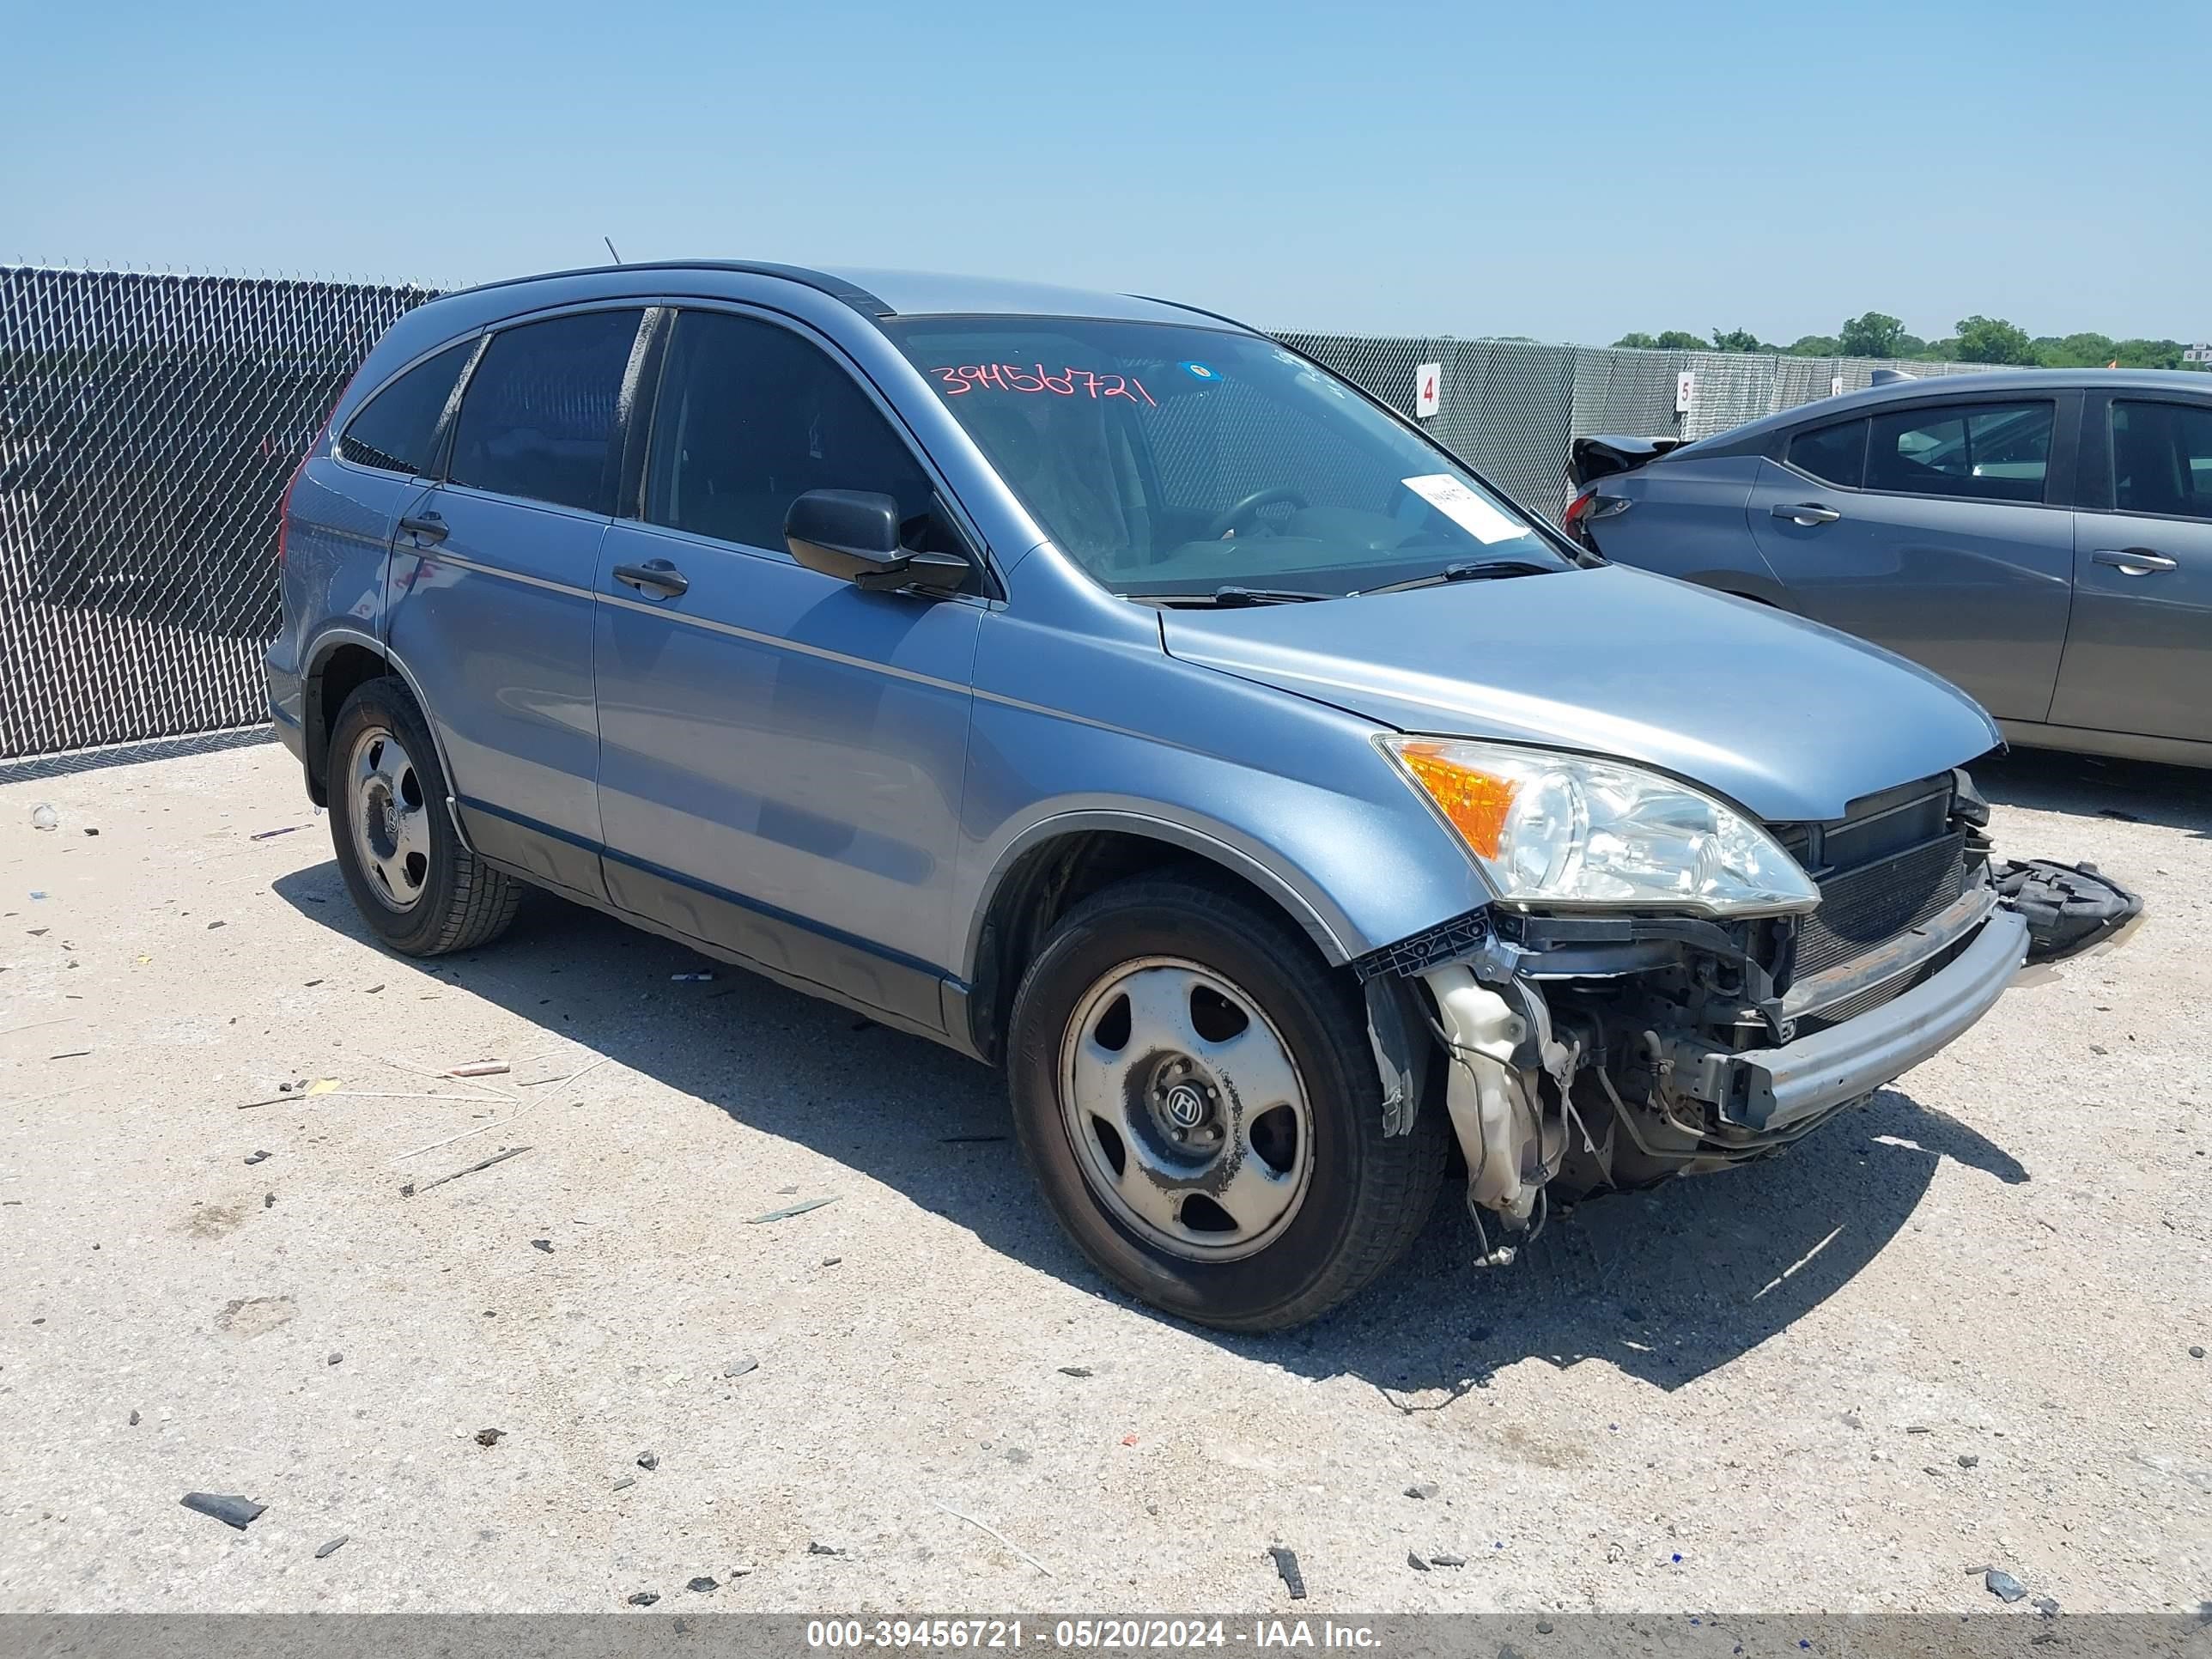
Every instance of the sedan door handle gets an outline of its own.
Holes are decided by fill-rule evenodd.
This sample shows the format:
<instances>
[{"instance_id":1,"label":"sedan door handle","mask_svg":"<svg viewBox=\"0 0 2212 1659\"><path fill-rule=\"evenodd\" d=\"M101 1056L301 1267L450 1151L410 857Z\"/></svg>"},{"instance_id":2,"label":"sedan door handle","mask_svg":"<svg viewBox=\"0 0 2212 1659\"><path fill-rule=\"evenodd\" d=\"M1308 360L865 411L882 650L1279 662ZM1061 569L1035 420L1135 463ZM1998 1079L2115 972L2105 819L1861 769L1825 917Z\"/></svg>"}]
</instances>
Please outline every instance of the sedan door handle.
<instances>
[{"instance_id":1,"label":"sedan door handle","mask_svg":"<svg viewBox=\"0 0 2212 1659\"><path fill-rule=\"evenodd\" d=\"M1791 504L1778 503L1771 507L1772 517L1794 522L1803 527L1838 521L1843 516L1838 511L1816 504L1808 503Z\"/></svg>"},{"instance_id":2,"label":"sedan door handle","mask_svg":"<svg viewBox=\"0 0 2212 1659\"><path fill-rule=\"evenodd\" d=\"M611 574L617 580L641 591L665 598L678 597L688 590L688 580L667 560L655 558L640 565L622 565L614 567Z\"/></svg>"},{"instance_id":3,"label":"sedan door handle","mask_svg":"<svg viewBox=\"0 0 2212 1659\"><path fill-rule=\"evenodd\" d=\"M419 544L435 544L446 538L449 532L441 515L434 511L417 515L403 516L398 521L398 530L414 535Z\"/></svg>"},{"instance_id":4,"label":"sedan door handle","mask_svg":"<svg viewBox=\"0 0 2212 1659\"><path fill-rule=\"evenodd\" d=\"M2179 568L2178 561L2149 550L2136 549L2098 550L2091 555L2094 563L2111 567L2130 577L2139 577L2156 573L2173 571Z\"/></svg>"}]
</instances>

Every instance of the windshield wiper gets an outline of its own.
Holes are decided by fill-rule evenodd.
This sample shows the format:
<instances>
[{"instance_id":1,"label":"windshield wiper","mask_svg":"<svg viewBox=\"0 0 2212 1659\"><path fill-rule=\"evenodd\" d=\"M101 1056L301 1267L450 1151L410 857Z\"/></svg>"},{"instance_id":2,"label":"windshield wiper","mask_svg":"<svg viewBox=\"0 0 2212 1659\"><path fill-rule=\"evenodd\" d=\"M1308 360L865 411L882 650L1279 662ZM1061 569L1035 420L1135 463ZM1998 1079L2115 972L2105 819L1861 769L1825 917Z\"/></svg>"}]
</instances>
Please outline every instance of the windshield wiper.
<instances>
[{"instance_id":1,"label":"windshield wiper","mask_svg":"<svg viewBox=\"0 0 2212 1659\"><path fill-rule=\"evenodd\" d=\"M1220 608L1234 608L1276 604L1317 601L1341 597L1338 595L1310 591L1250 587L1231 585L1216 588L1212 596L1212 604Z\"/></svg>"},{"instance_id":2,"label":"windshield wiper","mask_svg":"<svg viewBox=\"0 0 2212 1659\"><path fill-rule=\"evenodd\" d=\"M1503 556L1498 558L1454 562L1440 571L1360 592L1366 593L1385 593L1454 582L1551 573L1572 567L1565 563L1556 564L1514 556Z\"/></svg>"}]
</instances>

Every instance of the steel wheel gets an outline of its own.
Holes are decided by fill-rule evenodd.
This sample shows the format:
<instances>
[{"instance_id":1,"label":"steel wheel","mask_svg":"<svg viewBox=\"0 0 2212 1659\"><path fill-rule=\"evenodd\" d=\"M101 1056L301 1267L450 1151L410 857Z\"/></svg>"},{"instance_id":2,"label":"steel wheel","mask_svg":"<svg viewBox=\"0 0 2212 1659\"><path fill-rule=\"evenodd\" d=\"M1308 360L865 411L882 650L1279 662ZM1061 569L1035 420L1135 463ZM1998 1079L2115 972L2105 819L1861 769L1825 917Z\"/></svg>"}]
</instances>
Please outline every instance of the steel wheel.
<instances>
[{"instance_id":1,"label":"steel wheel","mask_svg":"<svg viewBox=\"0 0 2212 1659\"><path fill-rule=\"evenodd\" d=\"M420 903L429 878L431 847L428 804L419 773L399 738L388 727L370 724L356 737L347 765L349 814L355 851L380 901L394 912L404 914Z\"/></svg>"},{"instance_id":2,"label":"steel wheel","mask_svg":"<svg viewBox=\"0 0 2212 1659\"><path fill-rule=\"evenodd\" d=\"M1252 997L1221 975L1186 959L1158 957L1123 963L1102 978L1079 1000L1063 1037L1059 1070L1063 1121L1085 1181L1100 1200L1154 1246L1187 1260L1229 1261L1261 1251L1290 1224L1304 1200L1313 1166L1313 1124L1306 1087L1285 1042Z\"/></svg>"}]
</instances>

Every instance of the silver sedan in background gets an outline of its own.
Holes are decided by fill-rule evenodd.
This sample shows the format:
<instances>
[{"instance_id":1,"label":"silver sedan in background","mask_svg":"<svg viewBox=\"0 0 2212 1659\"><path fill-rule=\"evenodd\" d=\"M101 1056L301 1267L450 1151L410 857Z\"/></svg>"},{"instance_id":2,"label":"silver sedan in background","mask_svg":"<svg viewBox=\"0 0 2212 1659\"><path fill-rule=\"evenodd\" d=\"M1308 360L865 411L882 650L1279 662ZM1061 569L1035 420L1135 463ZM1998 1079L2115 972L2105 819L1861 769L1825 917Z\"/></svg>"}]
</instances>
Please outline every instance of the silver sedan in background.
<instances>
[{"instance_id":1,"label":"silver sedan in background","mask_svg":"<svg viewBox=\"0 0 2212 1659\"><path fill-rule=\"evenodd\" d=\"M1571 534L1606 557L1780 607L1887 647L1950 678L1996 717L2008 738L2023 744L2212 767L2212 376L2173 371L2029 371L1896 382L1802 406L1678 448L1640 439L1584 438L1575 444L1576 495L1565 515Z\"/></svg>"}]
</instances>

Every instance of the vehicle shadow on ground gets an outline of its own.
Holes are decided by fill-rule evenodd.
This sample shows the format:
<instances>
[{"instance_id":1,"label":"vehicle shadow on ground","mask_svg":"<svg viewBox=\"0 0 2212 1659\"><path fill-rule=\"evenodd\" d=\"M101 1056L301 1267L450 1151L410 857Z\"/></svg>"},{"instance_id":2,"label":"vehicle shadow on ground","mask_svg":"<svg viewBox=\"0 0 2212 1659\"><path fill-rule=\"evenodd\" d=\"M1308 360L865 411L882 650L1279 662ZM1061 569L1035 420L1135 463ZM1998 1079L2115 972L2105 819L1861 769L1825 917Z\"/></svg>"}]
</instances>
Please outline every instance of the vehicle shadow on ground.
<instances>
[{"instance_id":1,"label":"vehicle shadow on ground","mask_svg":"<svg viewBox=\"0 0 2212 1659\"><path fill-rule=\"evenodd\" d=\"M1358 1376L1406 1410L1432 1409L1530 1357L1562 1366L1596 1358L1664 1390L1683 1387L1777 1334L1850 1279L1909 1220L1943 1158L1966 1164L1978 1178L2021 1183L2029 1175L2011 1156L1964 1125L1890 1090L1774 1160L1636 1194L1601 1199L1555 1220L1511 1268L1480 1271L1457 1179L1449 1179L1433 1218L1406 1261L1343 1310L1285 1337L1206 1336L1232 1352L1311 1376ZM536 895L507 938L484 950L416 966L673 1089L714 1103L732 1121L804 1146L887 1185L1020 1264L1132 1307L1085 1262L1045 1212L1012 1146L1002 1077L944 1049L567 903ZM274 890L307 916L353 939L370 939L331 862L280 878ZM708 983L672 983L671 975L707 969L716 975Z\"/></svg>"},{"instance_id":2,"label":"vehicle shadow on ground","mask_svg":"<svg viewBox=\"0 0 2212 1659\"><path fill-rule=\"evenodd\" d=\"M2040 750L2014 750L2002 756L1983 759L1971 769L1977 787L1992 802L2033 810L2146 823L2186 830L2197 838L2212 838L2212 772L2155 763Z\"/></svg>"}]
</instances>

